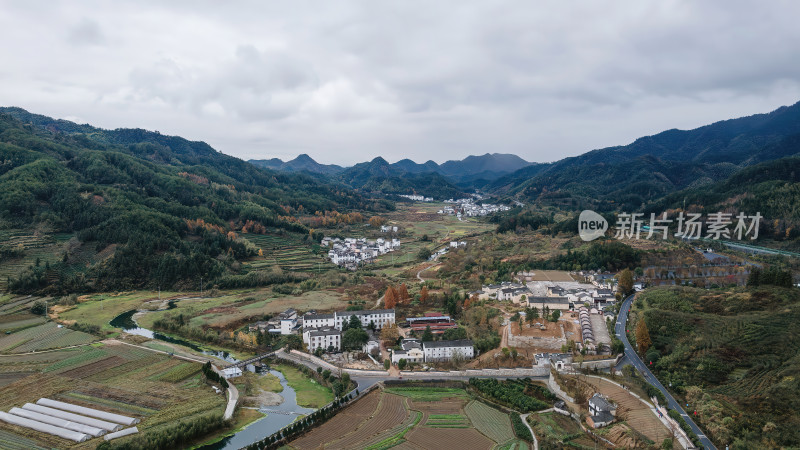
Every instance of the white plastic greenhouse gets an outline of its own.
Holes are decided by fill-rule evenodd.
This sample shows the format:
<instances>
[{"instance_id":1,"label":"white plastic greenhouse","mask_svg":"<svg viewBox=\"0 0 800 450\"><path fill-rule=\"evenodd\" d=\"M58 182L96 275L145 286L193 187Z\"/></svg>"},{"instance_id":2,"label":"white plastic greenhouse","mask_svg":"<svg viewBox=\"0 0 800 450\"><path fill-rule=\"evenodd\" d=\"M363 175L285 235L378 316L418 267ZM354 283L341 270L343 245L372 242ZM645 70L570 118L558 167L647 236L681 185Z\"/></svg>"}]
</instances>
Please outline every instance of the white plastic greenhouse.
<instances>
[{"instance_id":1,"label":"white plastic greenhouse","mask_svg":"<svg viewBox=\"0 0 800 450\"><path fill-rule=\"evenodd\" d=\"M93 418L86 417L52 408L34 404L27 403L21 408L28 410L55 417L95 427L104 429L110 432L118 431L122 429L122 425L101 420Z\"/></svg>"},{"instance_id":2,"label":"white plastic greenhouse","mask_svg":"<svg viewBox=\"0 0 800 450\"><path fill-rule=\"evenodd\" d=\"M91 417L97 418L103 420L130 426L135 425L141 421L138 419L134 418L90 408L50 399L46 398L40 398L36 403L40 405L58 409Z\"/></svg>"},{"instance_id":3,"label":"white plastic greenhouse","mask_svg":"<svg viewBox=\"0 0 800 450\"><path fill-rule=\"evenodd\" d=\"M83 442L89 440L90 436L86 434L37 421L0 411L0 420L11 424L28 428L45 433L71 440L77 442Z\"/></svg>"},{"instance_id":4,"label":"white plastic greenhouse","mask_svg":"<svg viewBox=\"0 0 800 450\"><path fill-rule=\"evenodd\" d=\"M71 430L83 433L88 434L94 437L98 437L107 433L107 431L103 429L51 416L32 411L14 407L8 412L11 414L33 420Z\"/></svg>"},{"instance_id":5,"label":"white plastic greenhouse","mask_svg":"<svg viewBox=\"0 0 800 450\"><path fill-rule=\"evenodd\" d=\"M103 437L107 441L118 438L126 436L133 434L138 433L138 427L131 427L133 428L128 428L117 432L108 434Z\"/></svg>"}]
</instances>

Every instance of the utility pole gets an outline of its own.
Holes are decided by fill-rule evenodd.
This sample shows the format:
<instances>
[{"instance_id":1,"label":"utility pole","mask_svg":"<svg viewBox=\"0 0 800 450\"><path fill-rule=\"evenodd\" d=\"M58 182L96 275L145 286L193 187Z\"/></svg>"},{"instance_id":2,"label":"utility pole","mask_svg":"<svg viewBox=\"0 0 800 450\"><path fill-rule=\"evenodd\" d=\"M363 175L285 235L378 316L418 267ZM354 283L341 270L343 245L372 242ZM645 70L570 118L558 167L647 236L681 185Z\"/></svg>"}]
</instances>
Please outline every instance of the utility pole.
<instances>
[{"instance_id":1,"label":"utility pole","mask_svg":"<svg viewBox=\"0 0 800 450\"><path fill-rule=\"evenodd\" d=\"M200 278L201 283L200 284L200 290L201 298L203 295L203 286L202 275Z\"/></svg>"}]
</instances>

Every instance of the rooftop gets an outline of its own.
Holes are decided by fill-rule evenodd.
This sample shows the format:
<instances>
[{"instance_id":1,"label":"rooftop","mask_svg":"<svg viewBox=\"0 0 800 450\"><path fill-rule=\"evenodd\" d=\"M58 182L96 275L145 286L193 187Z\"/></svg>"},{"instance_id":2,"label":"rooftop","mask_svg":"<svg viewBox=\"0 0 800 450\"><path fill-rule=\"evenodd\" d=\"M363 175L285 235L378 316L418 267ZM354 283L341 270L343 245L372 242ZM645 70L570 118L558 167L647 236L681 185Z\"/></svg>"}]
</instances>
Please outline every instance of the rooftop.
<instances>
[{"instance_id":1,"label":"rooftop","mask_svg":"<svg viewBox=\"0 0 800 450\"><path fill-rule=\"evenodd\" d=\"M424 348L437 348L460 347L473 347L473 341L468 339L462 340L428 341L422 343Z\"/></svg>"}]
</instances>

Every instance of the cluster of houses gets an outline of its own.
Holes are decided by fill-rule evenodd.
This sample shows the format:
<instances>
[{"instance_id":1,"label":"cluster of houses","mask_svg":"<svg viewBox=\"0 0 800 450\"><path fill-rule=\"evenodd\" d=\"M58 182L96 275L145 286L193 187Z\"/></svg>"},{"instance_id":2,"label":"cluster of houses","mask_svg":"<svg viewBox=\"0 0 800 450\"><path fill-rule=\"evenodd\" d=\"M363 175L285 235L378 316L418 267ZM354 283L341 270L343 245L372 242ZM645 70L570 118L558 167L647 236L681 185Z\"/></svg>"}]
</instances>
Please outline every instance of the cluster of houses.
<instances>
[{"instance_id":1,"label":"cluster of houses","mask_svg":"<svg viewBox=\"0 0 800 450\"><path fill-rule=\"evenodd\" d=\"M384 225L380 227L380 231L383 233L397 233L398 231L398 227L396 226Z\"/></svg>"},{"instance_id":2,"label":"cluster of houses","mask_svg":"<svg viewBox=\"0 0 800 450\"><path fill-rule=\"evenodd\" d=\"M503 283L484 285L481 290L469 292L470 296L476 295L479 300L491 300L506 301L542 310L546 307L550 310L570 310L587 304L599 309L616 301L613 291L609 289L586 285L582 287L567 288L556 285L546 287L546 295L535 295L532 289L527 285L514 282L501 282Z\"/></svg>"},{"instance_id":3,"label":"cluster of houses","mask_svg":"<svg viewBox=\"0 0 800 450\"><path fill-rule=\"evenodd\" d=\"M445 203L454 203L453 207L449 205L438 211L439 214L456 215L459 219L462 217L474 217L485 216L502 211L510 210L510 207L503 205L489 204L483 203L479 204L472 198L463 198L465 199L451 200L446 200Z\"/></svg>"},{"instance_id":4,"label":"cluster of houses","mask_svg":"<svg viewBox=\"0 0 800 450\"><path fill-rule=\"evenodd\" d=\"M413 201L428 202L432 202L434 199L431 197L426 197L419 195L414 195L402 194L398 196L401 197L409 199Z\"/></svg>"},{"instance_id":5,"label":"cluster of houses","mask_svg":"<svg viewBox=\"0 0 800 450\"><path fill-rule=\"evenodd\" d=\"M372 261L379 256L397 249L401 246L399 239L394 238L390 239L379 238L373 241L365 238L347 238L343 239L337 238L323 237L321 244L324 247L329 247L328 257L334 264L355 270L359 264Z\"/></svg>"},{"instance_id":6,"label":"cluster of houses","mask_svg":"<svg viewBox=\"0 0 800 450\"><path fill-rule=\"evenodd\" d=\"M263 334L269 333L275 335L282 335L297 334L302 326L302 318L299 318L296 309L290 308L267 321L259 321L249 325L249 331L253 332L257 331Z\"/></svg>"},{"instance_id":7,"label":"cluster of houses","mask_svg":"<svg viewBox=\"0 0 800 450\"><path fill-rule=\"evenodd\" d=\"M399 350L392 350L391 362L397 364L402 358L410 363L425 363L449 361L457 357L463 359L472 359L474 355L473 341L468 339L458 340L426 341L421 343L419 339L404 339Z\"/></svg>"},{"instance_id":8,"label":"cluster of houses","mask_svg":"<svg viewBox=\"0 0 800 450\"><path fill-rule=\"evenodd\" d=\"M308 313L302 317L303 340L311 353L319 348L328 351L340 351L342 347L342 332L344 323L349 323L352 316L356 316L365 327L373 328L377 330L395 323L395 309L383 309L380 310L344 311L322 314ZM378 344L374 337L365 346L364 351L368 352Z\"/></svg>"}]
</instances>

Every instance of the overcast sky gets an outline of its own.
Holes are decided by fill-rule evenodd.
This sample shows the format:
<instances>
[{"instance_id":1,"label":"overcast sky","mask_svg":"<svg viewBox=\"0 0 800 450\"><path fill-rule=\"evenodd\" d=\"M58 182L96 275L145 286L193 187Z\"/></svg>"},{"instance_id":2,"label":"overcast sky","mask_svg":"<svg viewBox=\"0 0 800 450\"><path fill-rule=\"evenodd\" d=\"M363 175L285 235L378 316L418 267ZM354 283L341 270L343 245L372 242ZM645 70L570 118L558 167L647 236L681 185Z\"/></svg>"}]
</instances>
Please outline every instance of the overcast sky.
<instances>
[{"instance_id":1,"label":"overcast sky","mask_svg":"<svg viewBox=\"0 0 800 450\"><path fill-rule=\"evenodd\" d=\"M551 161L601 147L627 144L636 138L672 128L692 128L719 120L768 111L800 100L800 3L789 1L754 2L594 1L503 2L499 1L292 1L284 2L0 1L0 105L21 107L37 113L108 128L138 127L207 142L220 151L243 158L291 158L305 152L321 162L347 165L381 156L392 162L407 157L422 163L430 158L438 162L489 152L514 153L530 161Z\"/></svg>"}]
</instances>

